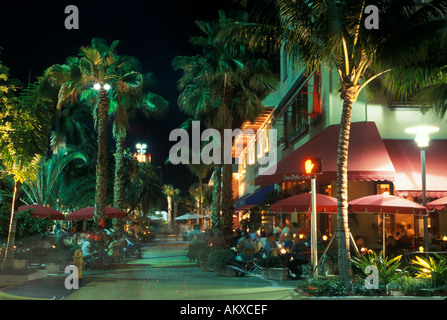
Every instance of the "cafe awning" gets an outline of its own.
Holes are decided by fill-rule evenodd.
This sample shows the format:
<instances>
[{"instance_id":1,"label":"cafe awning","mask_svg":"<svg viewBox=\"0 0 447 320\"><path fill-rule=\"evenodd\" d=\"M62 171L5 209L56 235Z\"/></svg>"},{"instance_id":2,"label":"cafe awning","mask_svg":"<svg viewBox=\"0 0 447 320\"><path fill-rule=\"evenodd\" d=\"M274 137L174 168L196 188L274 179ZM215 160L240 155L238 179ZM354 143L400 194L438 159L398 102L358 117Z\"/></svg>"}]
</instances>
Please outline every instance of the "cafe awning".
<instances>
[{"instance_id":1,"label":"cafe awning","mask_svg":"<svg viewBox=\"0 0 447 320\"><path fill-rule=\"evenodd\" d=\"M330 182L336 180L337 164L337 152L339 131L340 125L333 125L328 127L297 149L278 162L276 168L272 167L266 170L264 174L259 176L255 180L255 184L263 186L269 184L302 180L303 177L299 174L300 170L299 165L305 157L318 157L322 159L322 165L323 173L317 177L319 181ZM355 122L351 126L348 167L348 180L369 181L375 181L384 180L393 181L395 177L395 171L393 165L374 122Z\"/></svg>"},{"instance_id":2,"label":"cafe awning","mask_svg":"<svg viewBox=\"0 0 447 320\"><path fill-rule=\"evenodd\" d=\"M394 182L395 194L404 197L422 197L422 187L420 149L413 140L383 140L388 153L395 168L396 172L396 177ZM428 198L439 198L447 196L447 140L431 140L429 146L425 149L426 167L426 189Z\"/></svg>"},{"instance_id":3,"label":"cafe awning","mask_svg":"<svg viewBox=\"0 0 447 320\"><path fill-rule=\"evenodd\" d=\"M265 187L258 190L251 194L245 196L236 201L235 200L234 206L235 210L248 210L252 207L262 202L267 194L272 191L274 190L274 185L270 185L272 186Z\"/></svg>"}]
</instances>

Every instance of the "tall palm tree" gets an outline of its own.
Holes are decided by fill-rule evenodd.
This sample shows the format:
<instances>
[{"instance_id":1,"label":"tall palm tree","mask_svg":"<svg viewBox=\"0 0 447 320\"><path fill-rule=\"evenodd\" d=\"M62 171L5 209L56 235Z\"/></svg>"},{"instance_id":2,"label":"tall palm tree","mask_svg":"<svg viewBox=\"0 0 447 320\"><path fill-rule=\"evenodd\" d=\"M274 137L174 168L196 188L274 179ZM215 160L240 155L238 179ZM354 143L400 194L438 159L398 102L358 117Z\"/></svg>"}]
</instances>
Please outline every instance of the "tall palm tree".
<instances>
[{"instance_id":1,"label":"tall palm tree","mask_svg":"<svg viewBox=\"0 0 447 320\"><path fill-rule=\"evenodd\" d=\"M202 53L192 57L176 57L173 62L174 69L183 69L183 74L179 82L179 86L182 91L179 98L179 105L181 109L197 118L203 116L208 127L217 128L223 137L224 129L231 129L239 127L246 120L254 121L262 109L262 99L267 92L274 89L276 85L275 79L272 75L266 60L258 58L244 47L238 46L236 42L226 42L218 41L217 37L228 25L238 21L247 21L248 17L246 13L239 12L232 17L227 17L224 12L220 11L218 20L213 22L195 21L204 35L191 37L191 43L202 48ZM217 189L222 185L221 195L222 199L223 229L227 234L231 233L233 212L232 189L232 164L215 164L214 171L215 182L213 187ZM219 201L217 197L218 193L213 191L213 203ZM216 210L219 206L213 205L213 217L219 214ZM221 174L222 184L218 183ZM224 153L222 148L222 157Z\"/></svg>"},{"instance_id":2,"label":"tall palm tree","mask_svg":"<svg viewBox=\"0 0 447 320\"><path fill-rule=\"evenodd\" d=\"M29 89L25 90L18 96L15 95L16 88L8 82L7 74L2 72L0 76L0 158L3 168L1 172L2 176L11 175L14 180L14 191L12 201L11 213L9 230L6 250L5 263L6 268L12 267L14 256L14 249L18 210L23 183L34 178L38 169L38 163L42 154L46 152L47 144L51 129L52 109L55 105L54 101L46 100L44 96L40 94L38 85L31 85ZM0 70L4 70L0 62Z\"/></svg>"},{"instance_id":3,"label":"tall palm tree","mask_svg":"<svg viewBox=\"0 0 447 320\"><path fill-rule=\"evenodd\" d=\"M337 229L340 274L346 286L349 286L350 269L347 188L347 166L352 107L362 90L373 80L383 75L395 80L394 72L400 69L413 71L400 73L406 77L396 78L399 85L395 84L395 88L407 89L419 81L424 82L432 73L431 64L424 63L435 51L432 46L439 44L440 34L445 25L446 0L434 0L428 3L412 0L395 1L391 0L362 1L356 0L305 0L299 1L277 0L265 0L261 1L241 0L242 5L251 6L257 23L236 26L233 30L238 38L246 39L249 44L260 49L266 48L275 52L283 48L288 57L302 63L309 73L321 66L337 70L341 83L340 96L343 102L338 148L337 183L337 200L338 204ZM372 19L365 11L366 5L375 5L379 12L379 29L367 29L364 21ZM404 66L412 66L408 70Z\"/></svg>"},{"instance_id":4,"label":"tall palm tree","mask_svg":"<svg viewBox=\"0 0 447 320\"><path fill-rule=\"evenodd\" d=\"M111 105L111 112L114 116L113 127L113 134L116 142L115 165L114 198L114 207L123 209L126 193L124 186L125 183L124 178L125 174L124 161L124 155L125 141L129 124L129 119L134 116L138 109L146 118L150 118L159 116L165 112L169 106L169 102L159 95L149 91L156 81L152 73L143 74L142 90L137 94L124 94L118 95ZM136 66L132 66L134 70L139 70L138 66L139 62L134 58L130 58ZM120 218L117 222L122 221Z\"/></svg>"},{"instance_id":5,"label":"tall palm tree","mask_svg":"<svg viewBox=\"0 0 447 320\"><path fill-rule=\"evenodd\" d=\"M96 101L92 106L92 110L97 138L97 155L96 178L95 207L94 222L98 228L105 216L107 180L107 129L109 118L109 108L110 100L124 95L139 94L142 89L142 74L134 71L129 67L129 59L119 57L115 51L119 41L113 41L109 47L104 39L94 38L88 47L81 47L78 57L69 57L64 65L56 64L46 70L45 75L50 81L60 86L59 94L58 109L60 109L65 105L78 101L81 94L87 98L92 98Z\"/></svg>"},{"instance_id":6,"label":"tall palm tree","mask_svg":"<svg viewBox=\"0 0 447 320\"><path fill-rule=\"evenodd\" d=\"M175 188L171 185L168 184L163 186L163 192L165 195L167 199L168 209L168 222L169 226L171 226L172 218L172 199L174 195L176 195L180 194L180 190Z\"/></svg>"},{"instance_id":7,"label":"tall palm tree","mask_svg":"<svg viewBox=\"0 0 447 320\"><path fill-rule=\"evenodd\" d=\"M203 180L211 171L213 167L210 165L203 163L199 163L201 164L190 164L186 165L189 170L198 178L199 182L198 189L199 187L199 214L203 214L202 210L203 194Z\"/></svg>"}]
</instances>

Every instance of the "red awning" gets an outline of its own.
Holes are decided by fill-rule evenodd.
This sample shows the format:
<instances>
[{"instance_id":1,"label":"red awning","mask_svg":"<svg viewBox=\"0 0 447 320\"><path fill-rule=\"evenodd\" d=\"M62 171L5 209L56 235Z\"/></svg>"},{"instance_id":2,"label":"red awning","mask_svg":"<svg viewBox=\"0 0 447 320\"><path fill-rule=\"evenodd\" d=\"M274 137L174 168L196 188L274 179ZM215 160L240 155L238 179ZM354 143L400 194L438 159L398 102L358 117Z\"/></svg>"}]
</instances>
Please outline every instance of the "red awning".
<instances>
[{"instance_id":1,"label":"red awning","mask_svg":"<svg viewBox=\"0 0 447 320\"><path fill-rule=\"evenodd\" d=\"M422 184L421 169L420 150L417 146L414 140L383 140L396 171L396 177L394 183L396 194L403 197L422 197ZM427 147L425 152L426 164L426 183L427 197L432 198L439 198L447 196L447 140L431 140L429 147Z\"/></svg>"},{"instance_id":2,"label":"red awning","mask_svg":"<svg viewBox=\"0 0 447 320\"><path fill-rule=\"evenodd\" d=\"M395 176L395 170L382 140L374 122L358 122L351 125L348 165L348 180L372 181L385 180L393 181ZM322 166L323 172L318 178L319 181L324 181L328 182L336 180L337 164L337 152L339 131L340 125L333 125L328 127L297 149L277 163L276 172L274 167L270 168L262 175L258 176L255 180L255 185L263 185L277 183L281 183L287 181L302 180L302 176L299 173L299 163L306 157L318 157L322 159Z\"/></svg>"}]
</instances>

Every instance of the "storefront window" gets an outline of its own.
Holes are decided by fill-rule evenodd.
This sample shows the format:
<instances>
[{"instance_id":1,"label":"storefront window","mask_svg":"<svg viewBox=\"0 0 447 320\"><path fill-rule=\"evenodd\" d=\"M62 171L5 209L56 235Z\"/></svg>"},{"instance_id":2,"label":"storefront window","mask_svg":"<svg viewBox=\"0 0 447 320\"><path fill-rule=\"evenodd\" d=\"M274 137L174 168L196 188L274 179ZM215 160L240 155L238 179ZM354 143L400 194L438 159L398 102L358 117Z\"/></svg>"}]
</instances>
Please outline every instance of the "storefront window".
<instances>
[{"instance_id":1,"label":"storefront window","mask_svg":"<svg viewBox=\"0 0 447 320\"><path fill-rule=\"evenodd\" d=\"M391 195L393 194L392 185L389 183L376 183L376 194L380 195L381 194L386 194Z\"/></svg>"}]
</instances>

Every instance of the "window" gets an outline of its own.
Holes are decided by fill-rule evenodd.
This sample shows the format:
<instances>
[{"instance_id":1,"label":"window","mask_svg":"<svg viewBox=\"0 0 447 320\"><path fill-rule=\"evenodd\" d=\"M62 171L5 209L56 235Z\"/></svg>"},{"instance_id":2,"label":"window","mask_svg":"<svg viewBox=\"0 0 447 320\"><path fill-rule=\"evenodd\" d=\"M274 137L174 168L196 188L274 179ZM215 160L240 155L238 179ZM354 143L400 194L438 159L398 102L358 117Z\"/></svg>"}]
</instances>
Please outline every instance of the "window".
<instances>
[{"instance_id":1,"label":"window","mask_svg":"<svg viewBox=\"0 0 447 320\"><path fill-rule=\"evenodd\" d=\"M394 192L392 184L388 182L375 182L375 188L376 194L380 195L386 193L384 194L392 195Z\"/></svg>"}]
</instances>

